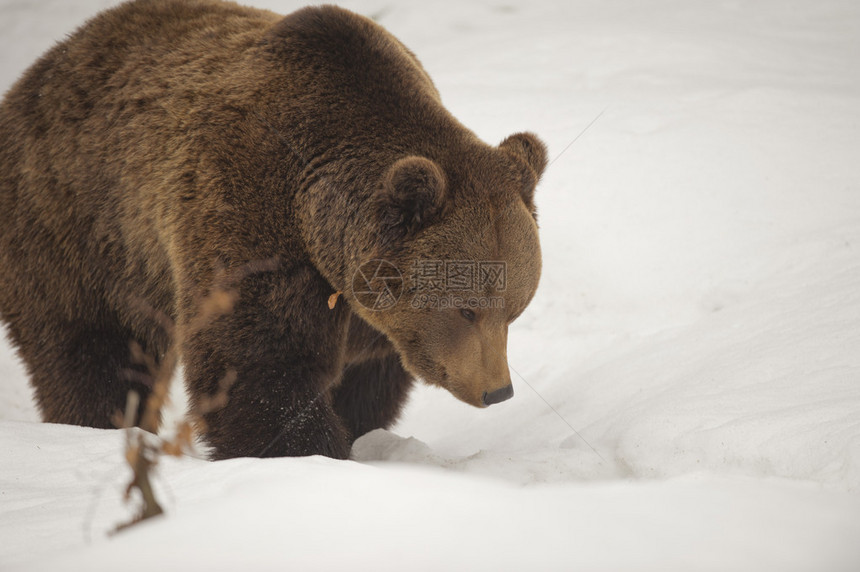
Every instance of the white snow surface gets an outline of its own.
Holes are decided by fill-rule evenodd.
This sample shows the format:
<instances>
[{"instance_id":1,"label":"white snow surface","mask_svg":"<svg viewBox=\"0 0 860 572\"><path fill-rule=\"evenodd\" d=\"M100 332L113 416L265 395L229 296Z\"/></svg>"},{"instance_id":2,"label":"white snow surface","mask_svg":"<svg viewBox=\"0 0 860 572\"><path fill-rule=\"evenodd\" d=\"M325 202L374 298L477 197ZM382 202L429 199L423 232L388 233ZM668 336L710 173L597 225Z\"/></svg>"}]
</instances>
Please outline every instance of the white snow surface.
<instances>
[{"instance_id":1,"label":"white snow surface","mask_svg":"<svg viewBox=\"0 0 860 572\"><path fill-rule=\"evenodd\" d=\"M377 19L415 51L437 83L447 108L486 141L496 143L512 132L530 129L546 139L553 159L537 192L544 267L537 298L509 332L509 358L516 398L482 411L462 405L444 391L421 387L414 393L401 422L390 431L375 431L356 442L350 462L323 458L241 459L214 463L190 457L162 461L155 482L167 514L111 537L107 533L133 513L121 496L131 476L123 461L123 433L40 423L23 370L8 342L0 344L0 570L334 570L643 570L860 571L860 28L860 4L854 0L573 0L566 2L512 0L392 2L357 0L342 5ZM110 1L0 0L0 86L4 91L35 58ZM249 2L287 14L299 4L269 0Z\"/></svg>"}]
</instances>

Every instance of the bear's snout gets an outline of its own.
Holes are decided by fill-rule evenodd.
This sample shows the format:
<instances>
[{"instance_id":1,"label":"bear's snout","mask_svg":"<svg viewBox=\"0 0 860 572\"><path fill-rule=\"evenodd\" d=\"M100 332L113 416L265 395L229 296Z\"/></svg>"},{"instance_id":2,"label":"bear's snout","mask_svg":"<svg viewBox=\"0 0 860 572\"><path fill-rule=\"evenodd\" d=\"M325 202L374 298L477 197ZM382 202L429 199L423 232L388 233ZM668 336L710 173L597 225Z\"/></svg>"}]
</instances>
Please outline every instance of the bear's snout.
<instances>
[{"instance_id":1,"label":"bear's snout","mask_svg":"<svg viewBox=\"0 0 860 572\"><path fill-rule=\"evenodd\" d=\"M505 401L513 397L514 393L512 383L506 386L489 392L483 392L482 399L483 406L487 406Z\"/></svg>"}]
</instances>

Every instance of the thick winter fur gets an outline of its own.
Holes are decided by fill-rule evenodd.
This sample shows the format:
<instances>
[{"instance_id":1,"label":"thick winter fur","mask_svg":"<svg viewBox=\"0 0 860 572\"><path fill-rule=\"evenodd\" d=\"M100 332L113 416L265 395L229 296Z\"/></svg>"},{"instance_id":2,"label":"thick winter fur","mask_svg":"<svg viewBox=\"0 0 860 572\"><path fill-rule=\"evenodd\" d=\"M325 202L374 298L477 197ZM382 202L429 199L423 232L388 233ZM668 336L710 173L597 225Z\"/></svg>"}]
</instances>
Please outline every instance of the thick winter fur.
<instances>
[{"instance_id":1,"label":"thick winter fur","mask_svg":"<svg viewBox=\"0 0 860 572\"><path fill-rule=\"evenodd\" d=\"M225 407L206 416L215 457L322 454L345 459L353 438L396 419L416 375L444 387L466 402L481 406L481 396L511 383L505 358L507 327L533 297L541 270L532 196L547 159L543 145L531 134L517 134L496 148L480 141L445 110L430 79L411 52L374 22L336 7L307 8L287 16L209 0L137 0L102 13L38 60L6 95L0 113L0 314L28 369L45 421L108 427L132 388L145 395L150 391L128 349L132 340L158 360L176 340L160 315L175 323L192 404L215 392L228 369L238 374ZM503 308L466 312L413 307L407 294L388 311L370 311L352 296L352 279L362 262L385 258L407 275L416 260L503 260L508 272ZM190 327L214 284L225 277L239 293L234 309L202 329ZM326 304L334 292L345 293L333 310Z\"/></svg>"}]
</instances>

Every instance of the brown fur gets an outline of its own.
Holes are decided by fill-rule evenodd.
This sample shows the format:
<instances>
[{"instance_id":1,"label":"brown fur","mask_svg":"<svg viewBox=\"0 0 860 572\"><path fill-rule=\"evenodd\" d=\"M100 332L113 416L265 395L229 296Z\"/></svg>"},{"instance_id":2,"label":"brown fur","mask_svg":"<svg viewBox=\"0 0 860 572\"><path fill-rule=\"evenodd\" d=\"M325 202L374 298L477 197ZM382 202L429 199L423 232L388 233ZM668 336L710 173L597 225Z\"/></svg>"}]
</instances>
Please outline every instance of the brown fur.
<instances>
[{"instance_id":1,"label":"brown fur","mask_svg":"<svg viewBox=\"0 0 860 572\"><path fill-rule=\"evenodd\" d=\"M137 0L102 13L38 60L8 93L0 109L0 315L27 366L45 421L107 427L129 390L149 391L128 349L132 340L157 359L174 342L156 315L167 315L184 334L181 354L192 403L214 392L228 368L238 373L226 407L206 416L215 457L323 454L344 459L355 436L394 421L416 376L443 386L465 401L479 406L482 393L510 384L505 358L507 325L527 305L537 285L541 264L531 195L547 160L543 145L529 133L512 136L496 149L481 142L444 110L433 84L412 53L372 21L335 7L308 8L286 16L211 0ZM504 309L478 312L471 322L458 311L414 310L405 295L391 311L373 312L358 304L350 291L352 277L363 261L385 258L405 273L416 259L507 261L508 279ZM232 312L199 331L187 329L219 273L233 277L239 296ZM331 311L326 302L336 290L345 294Z\"/></svg>"}]
</instances>

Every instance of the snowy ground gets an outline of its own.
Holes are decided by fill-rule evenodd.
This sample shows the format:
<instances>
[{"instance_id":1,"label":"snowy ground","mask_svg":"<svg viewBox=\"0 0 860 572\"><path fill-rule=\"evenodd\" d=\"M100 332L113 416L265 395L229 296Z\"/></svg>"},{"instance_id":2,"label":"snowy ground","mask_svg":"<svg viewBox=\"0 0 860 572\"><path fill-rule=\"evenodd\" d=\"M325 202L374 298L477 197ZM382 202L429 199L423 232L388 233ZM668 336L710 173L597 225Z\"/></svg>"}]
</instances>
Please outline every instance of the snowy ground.
<instances>
[{"instance_id":1,"label":"snowy ground","mask_svg":"<svg viewBox=\"0 0 860 572\"><path fill-rule=\"evenodd\" d=\"M361 438L349 463L319 458L209 462L187 457L160 466L159 488L168 516L110 538L105 533L130 515L120 496L129 477L123 464L121 432L39 424L22 371L7 345L0 345L0 570L274 569L651 570L860 571L860 66L860 3L855 1L607 0L473 2L425 0L413 4L358 0L343 5L377 18L420 56L453 113L490 143L524 128L543 135L555 158L538 193L545 267L539 295L511 331L508 351L517 397L483 412L460 404L443 391L421 389L398 427ZM109 2L52 0L35 3L0 0L0 85L4 89L50 44ZM286 13L293 2L253 2Z\"/></svg>"}]
</instances>

